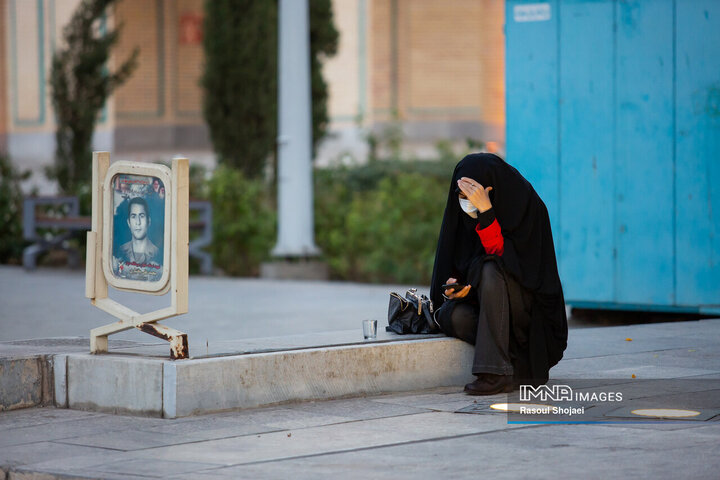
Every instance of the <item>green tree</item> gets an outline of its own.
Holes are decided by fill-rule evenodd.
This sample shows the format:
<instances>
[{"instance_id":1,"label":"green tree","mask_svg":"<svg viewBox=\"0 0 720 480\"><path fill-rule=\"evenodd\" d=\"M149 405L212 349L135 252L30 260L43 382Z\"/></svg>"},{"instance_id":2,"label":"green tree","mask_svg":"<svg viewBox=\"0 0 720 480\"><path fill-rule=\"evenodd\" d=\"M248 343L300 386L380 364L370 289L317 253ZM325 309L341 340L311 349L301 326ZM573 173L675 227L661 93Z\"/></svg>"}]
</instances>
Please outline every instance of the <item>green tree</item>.
<instances>
[{"instance_id":1,"label":"green tree","mask_svg":"<svg viewBox=\"0 0 720 480\"><path fill-rule=\"evenodd\" d=\"M312 111L313 131L313 150L326 135L328 118L327 111L327 85L322 74L322 60L334 56L337 52L339 35L334 25L331 0L309 0L310 8L310 34L311 68Z\"/></svg>"},{"instance_id":2,"label":"green tree","mask_svg":"<svg viewBox=\"0 0 720 480\"><path fill-rule=\"evenodd\" d=\"M63 30L64 47L56 51L53 56L50 78L51 95L56 117L56 146L55 163L48 171L48 176L58 182L61 191L66 194L88 193L91 179L91 152L92 136L99 114L111 92L127 80L136 66L139 52L137 47L128 59L120 65L114 73L108 70L107 63L112 49L119 39L120 28L105 31L104 20L107 10L118 0L83 0L75 11L69 23Z\"/></svg>"},{"instance_id":3,"label":"green tree","mask_svg":"<svg viewBox=\"0 0 720 480\"><path fill-rule=\"evenodd\" d=\"M205 68L201 83L204 90L204 112L213 145L221 163L241 170L250 179L262 174L268 158L274 152L277 134L277 104L278 8L277 1L235 0L208 0L205 4L204 36ZM325 136L327 125L327 86L322 76L322 58L336 54L338 33L334 26L330 0L310 0L310 21L313 142L314 146Z\"/></svg>"},{"instance_id":4,"label":"green tree","mask_svg":"<svg viewBox=\"0 0 720 480\"><path fill-rule=\"evenodd\" d=\"M210 131L210 136L219 160L223 164L240 169L249 178L260 176L268 154L273 150L276 135L277 55L277 41L276 34L277 14L275 1L237 0L207 0L205 4L204 36L205 70L202 79L204 94L203 112Z\"/></svg>"},{"instance_id":5,"label":"green tree","mask_svg":"<svg viewBox=\"0 0 720 480\"><path fill-rule=\"evenodd\" d=\"M23 194L20 187L20 183L30 177L30 171L18 171L7 156L0 152L0 263L20 260L25 243L23 239L22 222L22 214Z\"/></svg>"}]
</instances>

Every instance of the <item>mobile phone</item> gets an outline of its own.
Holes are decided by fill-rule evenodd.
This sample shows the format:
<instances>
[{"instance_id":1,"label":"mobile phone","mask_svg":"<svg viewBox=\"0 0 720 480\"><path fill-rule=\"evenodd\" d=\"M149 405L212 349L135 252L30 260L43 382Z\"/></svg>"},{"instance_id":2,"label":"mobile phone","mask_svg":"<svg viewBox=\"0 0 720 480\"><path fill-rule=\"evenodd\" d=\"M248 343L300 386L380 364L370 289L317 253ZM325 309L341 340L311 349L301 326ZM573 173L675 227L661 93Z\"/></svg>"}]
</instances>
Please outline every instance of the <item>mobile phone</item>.
<instances>
[{"instance_id":1,"label":"mobile phone","mask_svg":"<svg viewBox=\"0 0 720 480\"><path fill-rule=\"evenodd\" d=\"M463 289L467 285L463 285L458 283L455 283L451 284L446 284L442 285L443 291L447 289L452 289L453 292L457 292Z\"/></svg>"}]
</instances>

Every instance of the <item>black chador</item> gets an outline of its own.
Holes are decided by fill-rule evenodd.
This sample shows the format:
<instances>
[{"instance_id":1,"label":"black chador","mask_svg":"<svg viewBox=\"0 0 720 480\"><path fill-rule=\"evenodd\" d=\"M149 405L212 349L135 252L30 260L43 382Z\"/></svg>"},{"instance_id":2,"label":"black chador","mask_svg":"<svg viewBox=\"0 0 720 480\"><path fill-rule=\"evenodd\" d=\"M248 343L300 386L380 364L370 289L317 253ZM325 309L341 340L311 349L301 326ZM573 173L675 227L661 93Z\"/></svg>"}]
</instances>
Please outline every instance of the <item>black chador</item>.
<instances>
[{"instance_id":1,"label":"black chador","mask_svg":"<svg viewBox=\"0 0 720 480\"><path fill-rule=\"evenodd\" d=\"M431 297L435 305L439 322L450 326L452 314L480 315L479 323L484 317L502 314L506 318L489 318L490 323L506 322L511 325L495 327L496 332L506 328L505 337L497 336L493 339L482 338L482 327L477 327L477 341L473 341L453 332L445 332L476 344L476 365L478 356L477 350L481 342L485 345L482 354L487 358L495 347L501 352L508 352L506 361L516 385L520 383L541 384L547 382L549 369L559 362L567 345L568 328L562 288L559 278L551 229L547 208L532 186L519 172L496 155L481 153L468 155L458 163L453 173L437 248L431 286ZM501 255L487 255L477 231L478 220L465 213L461 208L458 199L458 180L463 177L470 178L486 187L494 187L489 193L495 218L499 224L504 242L504 249ZM460 283L471 285L473 294L462 300L445 300L442 285L451 277L458 279ZM483 289L482 282L490 274L500 279L501 289ZM483 312L483 300L478 307L479 296L484 290L487 296L493 296L492 305ZM484 371L481 364L473 374L498 373L491 370ZM503 343L507 341L509 345L491 345L492 341Z\"/></svg>"}]
</instances>

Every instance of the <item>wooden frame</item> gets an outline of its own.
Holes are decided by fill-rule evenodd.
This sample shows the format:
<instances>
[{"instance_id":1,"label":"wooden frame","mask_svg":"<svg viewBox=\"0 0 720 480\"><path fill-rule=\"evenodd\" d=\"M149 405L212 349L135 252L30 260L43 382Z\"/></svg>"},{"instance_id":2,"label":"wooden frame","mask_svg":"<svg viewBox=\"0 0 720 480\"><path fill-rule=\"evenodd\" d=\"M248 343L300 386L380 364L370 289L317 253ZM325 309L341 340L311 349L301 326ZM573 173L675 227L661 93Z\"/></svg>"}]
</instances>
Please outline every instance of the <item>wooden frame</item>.
<instances>
[{"instance_id":1,"label":"wooden frame","mask_svg":"<svg viewBox=\"0 0 720 480\"><path fill-rule=\"evenodd\" d=\"M169 194L171 206L170 251L169 255L170 263L168 287L171 295L171 306L142 315L108 297L108 279L105 272L104 255L108 251L104 243L106 238L105 231L111 225L105 217L108 211L102 207L109 204L104 199L106 192L105 187L107 178L114 176L116 170L111 169L109 152L93 152L93 167L92 230L88 232L86 274L86 297L90 299L92 304L119 319L117 322L92 329L90 333L91 353L108 352L108 336L134 327L170 341L172 359L188 358L188 348L187 335L164 325L156 325L155 322L188 312L188 307L189 179L189 161L184 158L173 159L170 183L172 187ZM133 289L132 291L155 294L159 293ZM149 167L139 163L139 169Z\"/></svg>"}]
</instances>

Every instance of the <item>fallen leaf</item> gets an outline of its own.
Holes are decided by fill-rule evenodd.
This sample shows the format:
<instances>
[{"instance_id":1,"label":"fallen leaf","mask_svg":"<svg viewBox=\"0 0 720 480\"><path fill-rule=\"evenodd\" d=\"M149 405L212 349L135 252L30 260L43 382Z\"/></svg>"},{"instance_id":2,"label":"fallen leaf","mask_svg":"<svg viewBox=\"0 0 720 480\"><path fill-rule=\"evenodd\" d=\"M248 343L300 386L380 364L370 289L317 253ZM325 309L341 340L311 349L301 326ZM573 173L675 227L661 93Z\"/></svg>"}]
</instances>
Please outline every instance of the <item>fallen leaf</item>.
<instances>
[{"instance_id":1,"label":"fallen leaf","mask_svg":"<svg viewBox=\"0 0 720 480\"><path fill-rule=\"evenodd\" d=\"M624 340L628 341L632 341L632 338L627 338Z\"/></svg>"},{"instance_id":2,"label":"fallen leaf","mask_svg":"<svg viewBox=\"0 0 720 480\"><path fill-rule=\"evenodd\" d=\"M636 375L634 374L632 374L632 378L636 378Z\"/></svg>"},{"instance_id":3,"label":"fallen leaf","mask_svg":"<svg viewBox=\"0 0 720 480\"><path fill-rule=\"evenodd\" d=\"M291 435L293 434L289 433L288 432L287 437L291 437Z\"/></svg>"}]
</instances>

